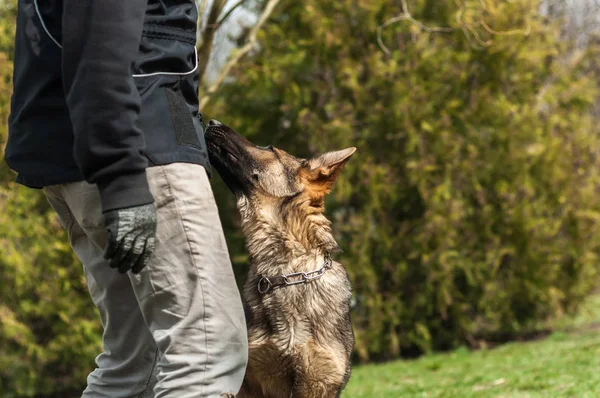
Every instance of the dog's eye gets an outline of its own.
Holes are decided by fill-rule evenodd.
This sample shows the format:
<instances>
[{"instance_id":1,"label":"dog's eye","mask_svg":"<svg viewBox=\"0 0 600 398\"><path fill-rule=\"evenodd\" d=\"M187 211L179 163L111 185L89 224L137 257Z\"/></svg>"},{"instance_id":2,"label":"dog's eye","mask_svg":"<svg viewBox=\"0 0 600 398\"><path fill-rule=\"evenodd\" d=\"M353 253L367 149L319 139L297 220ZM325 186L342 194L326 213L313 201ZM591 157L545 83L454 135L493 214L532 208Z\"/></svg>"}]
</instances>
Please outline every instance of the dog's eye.
<instances>
[{"instance_id":1,"label":"dog's eye","mask_svg":"<svg viewBox=\"0 0 600 398\"><path fill-rule=\"evenodd\" d=\"M267 146L258 146L256 147L262 150L267 150L273 152L274 152L274 147L271 145Z\"/></svg>"},{"instance_id":2,"label":"dog's eye","mask_svg":"<svg viewBox=\"0 0 600 398\"><path fill-rule=\"evenodd\" d=\"M259 174L257 173L252 173L252 176L251 176L254 181L257 182L258 182L259 178Z\"/></svg>"}]
</instances>

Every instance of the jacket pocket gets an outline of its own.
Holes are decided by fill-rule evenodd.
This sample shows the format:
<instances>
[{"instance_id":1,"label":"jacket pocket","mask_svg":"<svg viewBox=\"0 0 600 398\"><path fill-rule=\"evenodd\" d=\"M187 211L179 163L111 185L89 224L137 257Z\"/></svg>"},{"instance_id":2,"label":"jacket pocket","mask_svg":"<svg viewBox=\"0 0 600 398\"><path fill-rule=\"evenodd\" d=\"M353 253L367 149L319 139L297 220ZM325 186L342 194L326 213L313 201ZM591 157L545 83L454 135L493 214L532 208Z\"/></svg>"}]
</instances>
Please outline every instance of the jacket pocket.
<instances>
[{"instance_id":1,"label":"jacket pocket","mask_svg":"<svg viewBox=\"0 0 600 398\"><path fill-rule=\"evenodd\" d=\"M139 120L139 125L144 134L146 146L146 156L154 165L171 163L175 161L187 161L204 164L208 161L202 125L202 117L198 110L197 83L198 79L196 74L179 75L165 74L157 74L150 76L135 79L141 98L141 110Z\"/></svg>"}]
</instances>

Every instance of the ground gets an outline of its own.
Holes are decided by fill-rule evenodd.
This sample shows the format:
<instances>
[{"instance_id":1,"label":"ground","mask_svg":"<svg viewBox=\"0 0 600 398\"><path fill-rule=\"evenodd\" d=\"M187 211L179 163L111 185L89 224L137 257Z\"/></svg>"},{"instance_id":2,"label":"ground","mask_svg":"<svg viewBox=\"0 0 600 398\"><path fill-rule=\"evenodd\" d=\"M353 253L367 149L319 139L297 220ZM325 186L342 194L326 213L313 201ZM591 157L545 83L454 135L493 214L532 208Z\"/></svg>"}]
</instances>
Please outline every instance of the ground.
<instances>
[{"instance_id":1,"label":"ground","mask_svg":"<svg viewBox=\"0 0 600 398\"><path fill-rule=\"evenodd\" d=\"M380 398L409 397L443 397L447 398L492 397L530 398L546 397L553 398L568 397L585 398L600 397L600 296L594 296L587 303L578 317L567 317L552 325L555 331L546 338L534 341L509 343L493 349L473 351L460 349L450 353L427 355L417 360L399 361L384 364L356 366L349 384L342 397L347 398L375 397Z\"/></svg>"}]
</instances>

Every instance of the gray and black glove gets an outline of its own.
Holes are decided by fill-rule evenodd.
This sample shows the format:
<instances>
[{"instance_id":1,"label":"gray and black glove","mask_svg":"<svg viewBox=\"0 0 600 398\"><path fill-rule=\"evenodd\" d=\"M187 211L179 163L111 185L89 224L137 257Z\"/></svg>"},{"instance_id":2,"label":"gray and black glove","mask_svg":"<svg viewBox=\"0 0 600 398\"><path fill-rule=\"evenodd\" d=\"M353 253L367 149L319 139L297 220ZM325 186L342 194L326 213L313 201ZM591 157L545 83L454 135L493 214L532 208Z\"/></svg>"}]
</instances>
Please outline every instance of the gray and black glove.
<instances>
[{"instance_id":1,"label":"gray and black glove","mask_svg":"<svg viewBox=\"0 0 600 398\"><path fill-rule=\"evenodd\" d=\"M108 239L108 243L104 253L104 258L110 260L109 264L111 268L118 268L119 273L125 273L131 269L133 273L137 274L146 266L154 250L157 221L154 204L150 204L128 208L113 210L104 213L106 228L109 234Z\"/></svg>"}]
</instances>

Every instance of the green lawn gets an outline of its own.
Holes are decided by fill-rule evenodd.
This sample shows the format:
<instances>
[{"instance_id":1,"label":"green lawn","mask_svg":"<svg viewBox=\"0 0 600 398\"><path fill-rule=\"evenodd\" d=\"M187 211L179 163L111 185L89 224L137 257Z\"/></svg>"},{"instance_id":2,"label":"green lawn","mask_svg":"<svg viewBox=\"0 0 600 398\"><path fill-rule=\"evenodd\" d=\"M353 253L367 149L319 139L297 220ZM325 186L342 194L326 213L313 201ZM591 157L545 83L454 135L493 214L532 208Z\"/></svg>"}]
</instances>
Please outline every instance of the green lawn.
<instances>
[{"instance_id":1,"label":"green lawn","mask_svg":"<svg viewBox=\"0 0 600 398\"><path fill-rule=\"evenodd\" d=\"M517 397L600 397L600 328L596 322L600 322L600 295L591 299L581 314L576 317L558 322L556 327L561 329L543 340L520 343L509 343L494 349L471 352L464 348L451 353L427 355L417 360L401 361L378 365L370 365L355 367L349 384L343 395L344 398L373 397Z\"/></svg>"}]
</instances>

